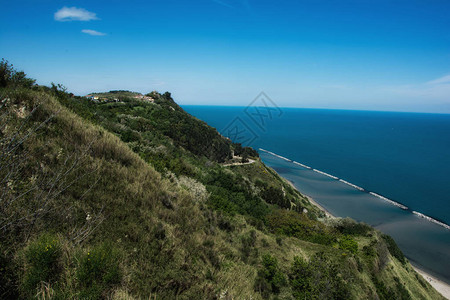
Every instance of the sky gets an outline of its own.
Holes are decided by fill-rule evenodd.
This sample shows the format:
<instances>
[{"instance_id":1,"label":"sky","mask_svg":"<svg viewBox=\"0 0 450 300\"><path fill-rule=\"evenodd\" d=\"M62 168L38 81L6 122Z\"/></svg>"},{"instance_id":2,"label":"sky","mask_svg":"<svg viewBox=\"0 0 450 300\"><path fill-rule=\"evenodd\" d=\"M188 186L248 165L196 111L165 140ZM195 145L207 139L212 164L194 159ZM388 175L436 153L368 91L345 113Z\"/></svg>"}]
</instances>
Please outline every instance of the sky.
<instances>
[{"instance_id":1,"label":"sky","mask_svg":"<svg viewBox=\"0 0 450 300\"><path fill-rule=\"evenodd\" d=\"M450 0L403 1L391 0L328 1L316 0L279 1L255 0L200 0L96 1L0 0L2 15L0 19L0 55L41 84L60 83L76 95L85 95L91 92L124 89L145 93L155 90L162 92L170 91L177 102L182 104L246 106L261 92L265 92L279 107L298 107L450 113Z\"/></svg>"}]
</instances>

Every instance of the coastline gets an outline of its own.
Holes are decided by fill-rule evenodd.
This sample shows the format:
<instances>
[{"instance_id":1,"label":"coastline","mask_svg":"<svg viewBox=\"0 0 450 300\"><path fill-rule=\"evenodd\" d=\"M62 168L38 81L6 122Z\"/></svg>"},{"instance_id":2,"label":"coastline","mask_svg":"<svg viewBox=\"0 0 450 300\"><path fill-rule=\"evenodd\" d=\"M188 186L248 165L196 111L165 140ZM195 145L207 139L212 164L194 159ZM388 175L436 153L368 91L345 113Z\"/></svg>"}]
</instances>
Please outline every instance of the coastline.
<instances>
[{"instance_id":1,"label":"coastline","mask_svg":"<svg viewBox=\"0 0 450 300\"><path fill-rule=\"evenodd\" d=\"M327 218L337 218L336 216L331 213L317 202L311 197L303 193L296 188L293 184L293 183L288 180L288 181L293 188L297 190L300 194L307 198L310 203L311 203L325 213L325 214Z\"/></svg>"},{"instance_id":2,"label":"coastline","mask_svg":"<svg viewBox=\"0 0 450 300\"><path fill-rule=\"evenodd\" d=\"M281 178L285 179L288 184L302 195L308 199L308 201L325 213L325 215L329 218L337 218L326 209L318 203L311 197L303 193L297 189L293 183L289 180L279 175Z\"/></svg>"},{"instance_id":3,"label":"coastline","mask_svg":"<svg viewBox=\"0 0 450 300\"><path fill-rule=\"evenodd\" d=\"M417 267L410 263L416 272L420 275L437 291L446 299L450 300L450 285L443 281ZM293 183L289 180L285 178L280 175L280 177L284 178L290 185L302 195L308 199L311 203L325 213L328 218L338 218L332 214L326 209L318 203L311 197L303 193L295 187Z\"/></svg>"},{"instance_id":4,"label":"coastline","mask_svg":"<svg viewBox=\"0 0 450 300\"><path fill-rule=\"evenodd\" d=\"M444 222L424 214L413 210L401 203L387 198L379 194L356 185L345 180L311 167L298 162L264 149L259 147L259 150L276 157L288 162L298 165L304 168L320 174L339 181L360 191L371 195L389 203L403 210L408 211L417 216L424 219L443 227L446 229L450 230L450 225Z\"/></svg>"},{"instance_id":5,"label":"coastline","mask_svg":"<svg viewBox=\"0 0 450 300\"><path fill-rule=\"evenodd\" d=\"M450 285L429 274L421 269L411 264L416 272L422 276L427 282L445 298L450 300Z\"/></svg>"},{"instance_id":6,"label":"coastline","mask_svg":"<svg viewBox=\"0 0 450 300\"><path fill-rule=\"evenodd\" d=\"M328 218L338 218L332 214L326 209L318 203L311 197L300 192L300 193L308 199L313 205L317 207L322 211L323 211Z\"/></svg>"}]
</instances>

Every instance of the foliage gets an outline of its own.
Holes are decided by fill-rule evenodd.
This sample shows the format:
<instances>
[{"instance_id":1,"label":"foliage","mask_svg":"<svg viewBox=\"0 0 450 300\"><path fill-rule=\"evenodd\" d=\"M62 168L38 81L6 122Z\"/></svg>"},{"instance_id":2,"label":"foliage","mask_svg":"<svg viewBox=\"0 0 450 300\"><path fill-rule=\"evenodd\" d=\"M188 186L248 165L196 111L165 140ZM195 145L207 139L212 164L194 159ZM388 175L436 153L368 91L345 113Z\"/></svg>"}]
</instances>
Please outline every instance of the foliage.
<instances>
[{"instance_id":1,"label":"foliage","mask_svg":"<svg viewBox=\"0 0 450 300\"><path fill-rule=\"evenodd\" d=\"M288 200L280 189L271 186L267 188L266 188L261 192L261 196L266 202L271 204L275 204L282 208L290 208L290 201Z\"/></svg>"},{"instance_id":2,"label":"foliage","mask_svg":"<svg viewBox=\"0 0 450 300\"><path fill-rule=\"evenodd\" d=\"M0 295L0 299L15 299L19 298L19 292L16 287L18 280L17 267L13 258L14 252L5 245L0 243Z\"/></svg>"},{"instance_id":3,"label":"foliage","mask_svg":"<svg viewBox=\"0 0 450 300\"><path fill-rule=\"evenodd\" d=\"M315 220L315 208L300 194L260 161L242 166L225 167L218 163L237 148L208 125L185 113L173 100L170 94L150 93L155 102L134 99L136 92L114 91L103 95L119 100L96 102L69 94L63 86L52 83L52 87L0 86L0 139L15 136L22 137L34 131L16 149L19 172L12 172L8 184L0 186L2 222L0 238L0 298L35 297L65 299L113 298L202 299L232 298L247 299L260 297L258 291L270 298L289 298L290 294L301 296L308 292L312 298L343 298L348 290L362 298L371 298L375 283L366 280L382 268L367 268L368 263L385 265L389 256L386 244L375 230L371 235L358 235L358 243L370 246L350 256L335 247L346 232ZM382 269L382 275L393 280L384 280L384 285L400 297L402 287L418 298L439 298L428 284L419 281L408 271L409 265ZM295 267L287 273L294 255L299 253L309 260L306 290L298 289L301 275ZM45 235L55 237L61 251L45 257L45 248L36 246ZM276 199L282 194L298 212L308 207L308 215L282 209ZM14 219L14 225L5 229L3 220ZM368 248L376 250L369 262L366 253ZM393 274L399 274L401 286L391 278ZM289 284L283 285L283 274L289 274ZM326 256L315 258L314 253L324 251ZM270 256L259 257L261 249ZM2 181L9 174L0 172ZM267 201L261 196L268 191ZM2 155L1 159L8 161L9 157ZM12 204L6 210L5 201ZM60 184L52 185L58 177ZM321 290L315 295L317 285Z\"/></svg>"},{"instance_id":4,"label":"foliage","mask_svg":"<svg viewBox=\"0 0 450 300\"><path fill-rule=\"evenodd\" d=\"M257 151L250 147L244 147L239 143L233 143L232 146L233 144L234 155L239 156L243 156L256 158L259 157L259 153Z\"/></svg>"},{"instance_id":5,"label":"foliage","mask_svg":"<svg viewBox=\"0 0 450 300\"><path fill-rule=\"evenodd\" d=\"M25 73L22 71L18 71L14 69L12 64L10 64L7 60L3 59L0 63L0 87L11 87L15 88L20 87L31 88L35 83L34 79L27 78Z\"/></svg>"},{"instance_id":6,"label":"foliage","mask_svg":"<svg viewBox=\"0 0 450 300\"><path fill-rule=\"evenodd\" d=\"M170 93L161 94L154 92L150 95L155 98L155 104L145 102L129 97L121 98L122 103L105 103L95 104L84 98L77 98L57 97L60 101L84 117L118 134L128 143L137 142L136 146L142 156L150 159L155 155L159 155L152 148L155 136L159 140L168 138L178 147L182 147L195 155L204 156L215 161L222 162L231 155L231 142L223 138L217 131L201 121L184 112L173 100ZM169 153L167 161L170 161L172 153ZM168 148L173 148L173 144L167 144ZM117 97L117 93L112 93L112 97ZM116 126L118 121L123 126ZM107 97L108 93L101 94ZM157 161L153 158L152 162Z\"/></svg>"},{"instance_id":7,"label":"foliage","mask_svg":"<svg viewBox=\"0 0 450 300\"><path fill-rule=\"evenodd\" d=\"M341 233L347 235L353 235L366 236L369 232L373 231L372 227L364 223L360 223L353 220L349 218L343 218L345 219L340 219L335 226L336 229Z\"/></svg>"},{"instance_id":8,"label":"foliage","mask_svg":"<svg viewBox=\"0 0 450 300\"><path fill-rule=\"evenodd\" d=\"M350 299L350 290L339 272L338 266L334 264L322 253L316 253L309 262L306 261L300 257L295 257L291 269L289 276L289 280L292 290L294 298L299 299Z\"/></svg>"},{"instance_id":9,"label":"foliage","mask_svg":"<svg viewBox=\"0 0 450 300\"><path fill-rule=\"evenodd\" d=\"M217 170L211 170L208 175L203 181L207 186L208 193L211 193L209 203L215 208L223 211L228 214L232 215L236 213L247 215L263 221L269 210L265 202L264 202L258 197L251 194L248 187L243 182L242 177L228 173L221 169Z\"/></svg>"},{"instance_id":10,"label":"foliage","mask_svg":"<svg viewBox=\"0 0 450 300\"><path fill-rule=\"evenodd\" d=\"M269 254L262 255L262 268L258 271L258 275L255 282L255 290L259 292L264 298L268 298L269 294L278 294L281 288L286 285L287 281L285 276L279 267L277 259Z\"/></svg>"},{"instance_id":11,"label":"foliage","mask_svg":"<svg viewBox=\"0 0 450 300\"><path fill-rule=\"evenodd\" d=\"M61 245L55 236L45 234L31 243L25 250L24 257L25 255L25 269L21 286L23 293L32 295L35 290L41 282L52 282L56 281L61 271L61 265L60 261L62 253Z\"/></svg>"},{"instance_id":12,"label":"foliage","mask_svg":"<svg viewBox=\"0 0 450 300\"><path fill-rule=\"evenodd\" d=\"M283 244L283 240L282 237L278 236L276 238L276 243L280 246L284 245Z\"/></svg>"},{"instance_id":13,"label":"foliage","mask_svg":"<svg viewBox=\"0 0 450 300\"><path fill-rule=\"evenodd\" d=\"M83 298L96 299L101 298L103 294L114 285L120 283L121 277L121 272L119 266L120 257L118 251L113 248L110 244L105 243L82 254L77 260L76 277L81 288L81 292L80 296Z\"/></svg>"},{"instance_id":14,"label":"foliage","mask_svg":"<svg viewBox=\"0 0 450 300\"><path fill-rule=\"evenodd\" d=\"M412 299L410 294L403 284L401 283L399 278L398 277L394 277L394 280L396 284L397 291L400 297L399 298L403 300L408 300Z\"/></svg>"},{"instance_id":15,"label":"foliage","mask_svg":"<svg viewBox=\"0 0 450 300\"><path fill-rule=\"evenodd\" d=\"M309 241L321 244L328 245L335 241L335 234L321 222L309 219L306 215L298 213L294 211L288 211L280 209L277 209L267 216L267 222L269 227L276 233L296 237L300 239Z\"/></svg>"},{"instance_id":16,"label":"foliage","mask_svg":"<svg viewBox=\"0 0 450 300\"><path fill-rule=\"evenodd\" d=\"M372 279L372 280L376 288L377 293L380 300L396 300L394 299L408 300L412 299L410 294L400 281L398 277L394 277L395 286L391 288L387 286L386 285L381 279L375 276Z\"/></svg>"},{"instance_id":17,"label":"foliage","mask_svg":"<svg viewBox=\"0 0 450 300\"><path fill-rule=\"evenodd\" d=\"M406 258L405 258L403 253L402 252L398 247L396 243L392 238L391 236L383 234L382 237L383 239L386 243L390 254L396 258L403 264L407 263L406 262Z\"/></svg>"},{"instance_id":18,"label":"foliage","mask_svg":"<svg viewBox=\"0 0 450 300\"><path fill-rule=\"evenodd\" d=\"M241 250L241 257L244 262L248 262L249 257L258 255L258 251L255 247L256 241L256 231L252 229L249 233L241 237L241 245L242 243Z\"/></svg>"},{"instance_id":19,"label":"foliage","mask_svg":"<svg viewBox=\"0 0 450 300\"><path fill-rule=\"evenodd\" d=\"M350 252L353 254L356 254L358 250L358 245L356 241L354 239L347 235L345 235L339 238L339 248Z\"/></svg>"}]
</instances>

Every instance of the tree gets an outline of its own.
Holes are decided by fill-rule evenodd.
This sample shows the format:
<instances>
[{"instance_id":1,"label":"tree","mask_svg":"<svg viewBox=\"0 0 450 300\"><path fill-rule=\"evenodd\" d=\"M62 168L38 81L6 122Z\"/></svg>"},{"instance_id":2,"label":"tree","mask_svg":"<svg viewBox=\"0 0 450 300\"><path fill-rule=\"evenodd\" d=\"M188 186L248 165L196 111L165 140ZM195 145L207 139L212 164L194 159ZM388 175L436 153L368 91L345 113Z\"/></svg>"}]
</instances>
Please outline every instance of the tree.
<instances>
[{"instance_id":1,"label":"tree","mask_svg":"<svg viewBox=\"0 0 450 300\"><path fill-rule=\"evenodd\" d=\"M27 78L25 73L22 71L16 71L11 63L10 65L7 60L3 59L0 63L0 87L5 87L9 86L14 87L24 87L28 88L32 87L35 83L34 79Z\"/></svg>"}]
</instances>

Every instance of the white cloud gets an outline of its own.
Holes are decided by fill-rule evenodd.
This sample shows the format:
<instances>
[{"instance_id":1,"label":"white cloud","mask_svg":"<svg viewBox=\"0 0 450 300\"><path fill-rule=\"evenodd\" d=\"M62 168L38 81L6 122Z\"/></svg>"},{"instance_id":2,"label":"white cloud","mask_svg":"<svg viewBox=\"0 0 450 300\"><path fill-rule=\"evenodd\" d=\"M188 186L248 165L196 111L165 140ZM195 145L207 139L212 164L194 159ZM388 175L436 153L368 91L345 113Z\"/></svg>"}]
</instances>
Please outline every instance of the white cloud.
<instances>
[{"instance_id":1,"label":"white cloud","mask_svg":"<svg viewBox=\"0 0 450 300\"><path fill-rule=\"evenodd\" d=\"M64 7L55 12L54 17L56 21L83 21L98 20L98 18L95 13L86 10L82 8L72 7Z\"/></svg>"},{"instance_id":2,"label":"white cloud","mask_svg":"<svg viewBox=\"0 0 450 300\"><path fill-rule=\"evenodd\" d=\"M246 10L250 12L251 10L250 4L249 4L248 0L211 0L214 2L222 6L233 9L241 9Z\"/></svg>"},{"instance_id":3,"label":"white cloud","mask_svg":"<svg viewBox=\"0 0 450 300\"><path fill-rule=\"evenodd\" d=\"M149 84L152 86L162 86L166 84L164 81L154 81Z\"/></svg>"},{"instance_id":4,"label":"white cloud","mask_svg":"<svg viewBox=\"0 0 450 300\"><path fill-rule=\"evenodd\" d=\"M450 100L450 75L446 75L439 78L422 83L406 85L390 87L389 86L386 90L393 92L397 94L410 97L421 98L427 101L432 100L437 100L444 101L449 104Z\"/></svg>"},{"instance_id":5,"label":"white cloud","mask_svg":"<svg viewBox=\"0 0 450 300\"><path fill-rule=\"evenodd\" d=\"M450 75L445 75L447 76L443 76L434 80L428 82L426 83L432 85L441 84L450 84Z\"/></svg>"},{"instance_id":6,"label":"white cloud","mask_svg":"<svg viewBox=\"0 0 450 300\"><path fill-rule=\"evenodd\" d=\"M107 34L105 33L94 30L88 29L84 29L82 30L81 31L81 32L94 36L104 36Z\"/></svg>"},{"instance_id":7,"label":"white cloud","mask_svg":"<svg viewBox=\"0 0 450 300\"><path fill-rule=\"evenodd\" d=\"M211 0L214 2L223 6L230 8L234 8L232 5L224 1L218 0Z\"/></svg>"}]
</instances>

